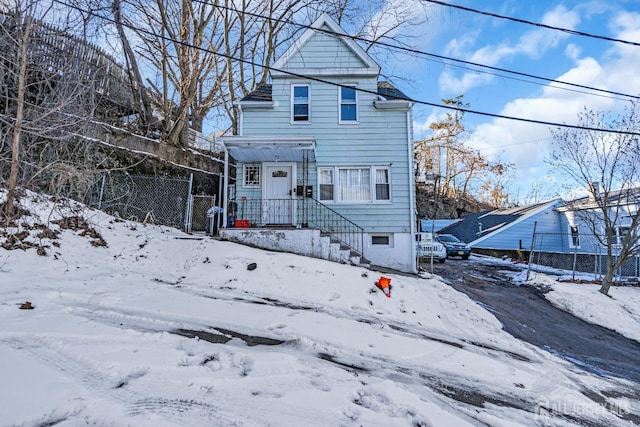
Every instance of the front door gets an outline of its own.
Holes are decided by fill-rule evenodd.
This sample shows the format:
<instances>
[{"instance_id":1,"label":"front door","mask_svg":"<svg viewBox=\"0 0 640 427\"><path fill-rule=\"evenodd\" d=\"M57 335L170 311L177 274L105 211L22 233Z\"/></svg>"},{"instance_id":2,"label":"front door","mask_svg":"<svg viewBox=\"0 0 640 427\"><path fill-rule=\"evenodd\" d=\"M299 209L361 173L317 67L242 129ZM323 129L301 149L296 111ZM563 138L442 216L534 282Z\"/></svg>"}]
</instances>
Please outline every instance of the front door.
<instances>
[{"instance_id":1,"label":"front door","mask_svg":"<svg viewBox=\"0 0 640 427\"><path fill-rule=\"evenodd\" d=\"M293 206L294 200L292 192L295 167L295 163L275 163L265 165L265 186L263 194L263 223L281 225L294 223L293 213L294 211Z\"/></svg>"}]
</instances>

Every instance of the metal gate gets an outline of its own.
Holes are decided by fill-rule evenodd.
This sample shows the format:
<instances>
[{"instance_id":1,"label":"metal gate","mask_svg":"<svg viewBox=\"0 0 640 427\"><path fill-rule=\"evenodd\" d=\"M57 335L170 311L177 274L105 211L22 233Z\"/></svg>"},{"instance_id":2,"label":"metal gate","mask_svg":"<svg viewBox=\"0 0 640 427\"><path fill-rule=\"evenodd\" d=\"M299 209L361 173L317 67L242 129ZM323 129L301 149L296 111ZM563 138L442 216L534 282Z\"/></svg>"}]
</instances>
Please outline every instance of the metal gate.
<instances>
[{"instance_id":1,"label":"metal gate","mask_svg":"<svg viewBox=\"0 0 640 427\"><path fill-rule=\"evenodd\" d=\"M203 232L209 234L214 234L215 219L215 215L208 212L215 206L216 198L215 196L200 195L190 195L189 218L187 230L188 233L195 232Z\"/></svg>"}]
</instances>

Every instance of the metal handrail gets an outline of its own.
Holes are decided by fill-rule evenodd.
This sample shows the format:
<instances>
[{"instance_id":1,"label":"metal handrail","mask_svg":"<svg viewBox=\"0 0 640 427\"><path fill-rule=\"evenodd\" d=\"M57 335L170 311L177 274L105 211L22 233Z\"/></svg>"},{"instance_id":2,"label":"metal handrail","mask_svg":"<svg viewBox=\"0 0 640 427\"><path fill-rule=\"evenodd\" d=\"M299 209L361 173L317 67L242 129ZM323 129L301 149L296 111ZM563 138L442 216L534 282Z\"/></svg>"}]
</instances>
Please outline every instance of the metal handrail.
<instances>
[{"instance_id":1,"label":"metal handrail","mask_svg":"<svg viewBox=\"0 0 640 427\"><path fill-rule=\"evenodd\" d=\"M235 201L235 226L247 227L286 226L301 228L315 228L328 235L335 241L363 257L364 237L364 229L339 213L314 198L280 199L240 198Z\"/></svg>"}]
</instances>

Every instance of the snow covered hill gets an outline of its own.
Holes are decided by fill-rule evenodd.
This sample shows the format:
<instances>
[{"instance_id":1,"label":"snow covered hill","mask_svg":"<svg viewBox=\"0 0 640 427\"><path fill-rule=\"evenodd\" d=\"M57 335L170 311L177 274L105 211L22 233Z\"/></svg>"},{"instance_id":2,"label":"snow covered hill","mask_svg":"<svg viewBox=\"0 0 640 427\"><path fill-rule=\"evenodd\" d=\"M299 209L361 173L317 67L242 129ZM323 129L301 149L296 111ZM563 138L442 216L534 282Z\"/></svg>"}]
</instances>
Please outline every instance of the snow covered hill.
<instances>
[{"instance_id":1,"label":"snow covered hill","mask_svg":"<svg viewBox=\"0 0 640 427\"><path fill-rule=\"evenodd\" d=\"M492 314L429 274L418 277L391 274L391 295L389 299L374 285L382 274L360 268L292 255L259 250L167 228L124 221L78 205L38 198L24 206L31 214L0 234L0 255L0 426L332 426L396 426L633 425L640 411L637 385L619 379L599 377L506 334Z\"/></svg>"}]
</instances>

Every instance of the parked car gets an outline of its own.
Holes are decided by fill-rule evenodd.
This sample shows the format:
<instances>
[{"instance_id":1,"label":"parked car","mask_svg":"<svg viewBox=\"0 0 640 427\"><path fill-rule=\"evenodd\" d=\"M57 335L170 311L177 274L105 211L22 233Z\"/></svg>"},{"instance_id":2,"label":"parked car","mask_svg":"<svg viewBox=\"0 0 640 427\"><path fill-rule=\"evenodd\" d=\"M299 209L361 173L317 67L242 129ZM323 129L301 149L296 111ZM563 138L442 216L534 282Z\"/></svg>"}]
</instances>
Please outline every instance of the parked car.
<instances>
[{"instance_id":1,"label":"parked car","mask_svg":"<svg viewBox=\"0 0 640 427\"><path fill-rule=\"evenodd\" d=\"M433 257L434 260L440 263L444 263L447 257L447 252L445 246L436 239L434 239L432 233L422 232L416 234L415 238L416 242L416 252L419 259L427 261Z\"/></svg>"},{"instance_id":2,"label":"parked car","mask_svg":"<svg viewBox=\"0 0 640 427\"><path fill-rule=\"evenodd\" d=\"M469 258L471 253L471 249L466 243L461 241L453 235L449 234L437 234L436 237L446 248L447 257L460 257L465 260Z\"/></svg>"}]
</instances>

